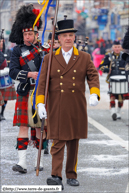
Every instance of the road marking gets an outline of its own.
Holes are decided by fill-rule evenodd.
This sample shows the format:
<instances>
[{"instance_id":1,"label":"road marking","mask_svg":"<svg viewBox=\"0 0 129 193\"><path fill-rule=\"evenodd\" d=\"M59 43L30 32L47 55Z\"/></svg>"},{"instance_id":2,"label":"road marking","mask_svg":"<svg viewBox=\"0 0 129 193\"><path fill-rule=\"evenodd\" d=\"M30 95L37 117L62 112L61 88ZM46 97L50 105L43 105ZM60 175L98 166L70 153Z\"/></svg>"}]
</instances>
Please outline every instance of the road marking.
<instances>
[{"instance_id":1,"label":"road marking","mask_svg":"<svg viewBox=\"0 0 129 193\"><path fill-rule=\"evenodd\" d=\"M121 138L112 132L102 125L96 121L94 120L90 117L88 117L88 122L91 124L106 135L110 138L114 140L120 145L126 149L128 152L129 150L128 145L128 141L125 141Z\"/></svg>"},{"instance_id":2,"label":"road marking","mask_svg":"<svg viewBox=\"0 0 129 193\"><path fill-rule=\"evenodd\" d=\"M110 138L117 142L117 143L123 147L125 147L126 150L129 151L128 144L128 140L127 142L125 141L121 138L120 137L113 133L105 127L96 121L94 120L90 117L88 117L88 122L98 129L99 130ZM129 184L128 182L127 187L125 193L128 193L129 191Z\"/></svg>"},{"instance_id":3,"label":"road marking","mask_svg":"<svg viewBox=\"0 0 129 193\"><path fill-rule=\"evenodd\" d=\"M128 182L127 188L125 193L129 193L129 184Z\"/></svg>"}]
</instances>

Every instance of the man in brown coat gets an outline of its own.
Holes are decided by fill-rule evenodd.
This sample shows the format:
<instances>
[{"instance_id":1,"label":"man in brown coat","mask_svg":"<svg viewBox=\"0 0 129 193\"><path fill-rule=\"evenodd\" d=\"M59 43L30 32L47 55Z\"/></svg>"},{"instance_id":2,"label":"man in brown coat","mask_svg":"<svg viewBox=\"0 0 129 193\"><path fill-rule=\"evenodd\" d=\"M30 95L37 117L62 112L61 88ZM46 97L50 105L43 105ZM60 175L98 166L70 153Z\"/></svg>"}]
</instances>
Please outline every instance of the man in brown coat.
<instances>
[{"instance_id":1,"label":"man in brown coat","mask_svg":"<svg viewBox=\"0 0 129 193\"><path fill-rule=\"evenodd\" d=\"M98 73L94 66L89 54L82 51L79 51L73 46L75 38L75 34L76 30L74 28L73 20L63 20L58 22L58 29L56 33L61 44L61 47L55 52L53 52L51 68L50 75L48 96L47 107L48 139L53 139L53 144L51 148L52 162L52 170L51 177L47 179L47 185L62 185L62 189L64 188L62 182L62 169L64 154L64 148L66 143L67 149L67 154L66 171L67 183L72 186L77 186L80 184L77 180L77 160L79 139L87 138L87 127L88 123L87 116L87 105L85 95L85 81L86 77L90 90L90 94L89 103L93 106L97 105L100 98L99 82L99 78ZM46 112L44 102L45 88L49 56L48 53L44 58L44 59L39 80L38 93L37 99L38 113L41 119L46 116Z\"/></svg>"}]
</instances>

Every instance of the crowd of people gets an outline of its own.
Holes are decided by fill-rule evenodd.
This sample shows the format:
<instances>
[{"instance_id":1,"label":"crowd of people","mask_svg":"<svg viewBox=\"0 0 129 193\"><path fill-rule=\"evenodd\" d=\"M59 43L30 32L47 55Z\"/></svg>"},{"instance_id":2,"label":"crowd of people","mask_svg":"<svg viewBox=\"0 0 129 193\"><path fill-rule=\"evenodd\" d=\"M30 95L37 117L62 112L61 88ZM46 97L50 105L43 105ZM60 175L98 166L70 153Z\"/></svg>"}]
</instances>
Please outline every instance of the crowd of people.
<instances>
[{"instance_id":1,"label":"crowd of people","mask_svg":"<svg viewBox=\"0 0 129 193\"><path fill-rule=\"evenodd\" d=\"M120 41L103 40L102 38L96 40L95 45L91 41L83 47L75 47L75 35L77 31L74 27L74 21L70 19L65 19L57 22L57 28L55 33L51 69L49 79L49 85L47 103L47 109L45 102L45 90L48 65L52 37L52 33L49 34L48 39L48 47L43 46L38 39L39 36L38 31L42 25L42 21L40 17L33 29L33 24L39 11L34 8L32 4L26 6L22 6L18 11L9 37L9 41L16 44L11 53L9 68L9 76L14 80L19 81L16 92L13 84L6 88L0 88L0 105L2 106L0 116L0 121L4 120L4 112L7 101L16 99L14 116L13 121L13 126L18 126L19 129L16 141L17 141L18 156L19 160L12 168L13 172L18 172L23 174L27 173L27 166L26 162L27 156L27 149L31 139L37 150L34 156L35 160L34 167L35 171L37 167L37 159L39 148L41 133L41 120L46 118L46 123L43 135L43 140L39 171L43 171L43 153L48 154L49 152L48 143L51 138L53 142L51 149L52 161L52 166L51 177L47 178L47 185L61 185L63 190L64 188L62 181L62 170L65 144L67 147L67 152L66 173L67 183L71 186L79 186L79 182L77 179L77 166L79 139L87 139L88 123L85 93L85 78L87 78L87 82L89 86L90 90L89 104L95 107L100 99L100 87L99 76L103 73L107 73L107 81L109 84L109 89L111 116L113 120L121 119L120 111L124 100L128 98L128 88L124 91L120 89L118 92L113 91L114 79L110 85L111 77L119 78L117 77L121 75L127 77L127 73L125 69L128 69L127 63L128 59L128 54L122 58L122 47ZM29 103L32 93L34 90L40 67L41 65L41 70L38 85L36 100L36 111L32 105L29 109ZM4 69L7 65L6 61L3 54L3 47L1 46L0 49L1 58L0 63L0 69ZM115 100L118 99L118 110L115 109ZM31 128L31 138L29 138L28 129ZM4 40L2 39L0 44L3 45ZM43 66L41 63L43 56Z\"/></svg>"},{"instance_id":2,"label":"crowd of people","mask_svg":"<svg viewBox=\"0 0 129 193\"><path fill-rule=\"evenodd\" d=\"M92 59L94 64L96 68L99 73L99 74L101 77L103 72L99 69L99 66L102 60L107 52L111 52L112 50L113 41L111 40L105 40L101 37L100 39L97 38L95 42L93 42L89 40L87 44L85 46L85 42L83 40L83 43L78 42L81 40L77 40L77 37L75 43L76 43L76 47L80 50L82 50L90 54L91 58ZM83 49L81 48L84 47Z\"/></svg>"}]
</instances>

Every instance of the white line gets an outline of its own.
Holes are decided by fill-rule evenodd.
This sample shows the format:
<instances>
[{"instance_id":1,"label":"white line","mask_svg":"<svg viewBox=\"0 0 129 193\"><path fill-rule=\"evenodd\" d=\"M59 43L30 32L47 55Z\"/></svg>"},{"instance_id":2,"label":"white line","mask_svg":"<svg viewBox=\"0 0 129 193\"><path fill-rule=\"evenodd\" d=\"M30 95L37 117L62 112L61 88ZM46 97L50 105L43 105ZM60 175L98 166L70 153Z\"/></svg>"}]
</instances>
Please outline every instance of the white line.
<instances>
[{"instance_id":1,"label":"white line","mask_svg":"<svg viewBox=\"0 0 129 193\"><path fill-rule=\"evenodd\" d=\"M129 193L129 184L128 182L127 188L125 193Z\"/></svg>"},{"instance_id":2,"label":"white line","mask_svg":"<svg viewBox=\"0 0 129 193\"><path fill-rule=\"evenodd\" d=\"M97 122L97 121L94 120L90 117L88 117L88 122L91 124L106 135L112 139L116 141L117 141L117 143L123 147L128 151L129 151L128 144L128 140L127 142L125 141L121 138L115 134L113 133L105 127Z\"/></svg>"},{"instance_id":3,"label":"white line","mask_svg":"<svg viewBox=\"0 0 129 193\"><path fill-rule=\"evenodd\" d=\"M106 135L112 139L116 141L117 141L117 143L123 147L125 147L126 150L129 151L128 144L129 143L125 141L121 138L107 129L107 128L97 122L90 117L88 117L88 122L91 124ZM128 182L126 192L124 193L129 193L129 184Z\"/></svg>"}]
</instances>

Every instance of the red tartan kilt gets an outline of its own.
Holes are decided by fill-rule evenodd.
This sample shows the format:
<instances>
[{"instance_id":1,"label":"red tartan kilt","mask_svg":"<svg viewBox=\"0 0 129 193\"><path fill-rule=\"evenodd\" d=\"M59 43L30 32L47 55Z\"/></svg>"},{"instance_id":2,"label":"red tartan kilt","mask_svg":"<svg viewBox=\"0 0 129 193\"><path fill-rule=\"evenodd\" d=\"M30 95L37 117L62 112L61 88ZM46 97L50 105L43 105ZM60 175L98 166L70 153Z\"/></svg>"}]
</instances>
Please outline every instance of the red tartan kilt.
<instances>
[{"instance_id":1,"label":"red tartan kilt","mask_svg":"<svg viewBox=\"0 0 129 193\"><path fill-rule=\"evenodd\" d=\"M125 94L123 94L124 101L125 100L129 100L129 93Z\"/></svg>"},{"instance_id":2,"label":"red tartan kilt","mask_svg":"<svg viewBox=\"0 0 129 193\"><path fill-rule=\"evenodd\" d=\"M15 112L13 122L13 126L25 126L29 127L28 120L28 101L29 93L25 96L21 96L17 94L17 98L15 106Z\"/></svg>"},{"instance_id":3,"label":"red tartan kilt","mask_svg":"<svg viewBox=\"0 0 129 193\"><path fill-rule=\"evenodd\" d=\"M14 85L13 85L9 87L4 89L0 89L0 90L2 94L2 96L5 101L11 100L15 100L16 98L16 93Z\"/></svg>"},{"instance_id":4,"label":"red tartan kilt","mask_svg":"<svg viewBox=\"0 0 129 193\"><path fill-rule=\"evenodd\" d=\"M0 92L0 105L1 107L4 103L4 102L1 91Z\"/></svg>"}]
</instances>

